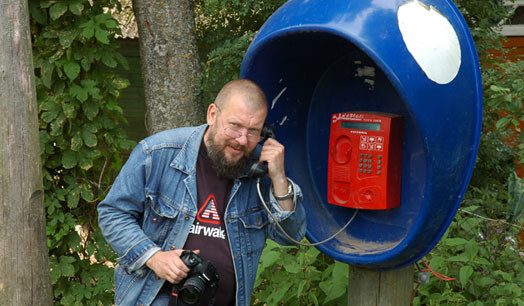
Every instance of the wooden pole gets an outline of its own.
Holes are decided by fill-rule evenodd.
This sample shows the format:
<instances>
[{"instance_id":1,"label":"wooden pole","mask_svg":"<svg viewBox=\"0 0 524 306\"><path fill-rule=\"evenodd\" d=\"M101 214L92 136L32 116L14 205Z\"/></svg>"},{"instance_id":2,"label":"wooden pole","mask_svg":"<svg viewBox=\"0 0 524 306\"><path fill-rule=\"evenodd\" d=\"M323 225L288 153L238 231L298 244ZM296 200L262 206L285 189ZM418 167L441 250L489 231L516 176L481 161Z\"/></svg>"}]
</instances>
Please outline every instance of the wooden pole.
<instances>
[{"instance_id":1,"label":"wooden pole","mask_svg":"<svg viewBox=\"0 0 524 306\"><path fill-rule=\"evenodd\" d=\"M28 1L12 0L1 0L0 5L0 155L0 305L52 305L52 294L46 238L46 230L43 197L43 188L41 168L36 96L33 74L34 74L30 35Z\"/></svg>"},{"instance_id":2,"label":"wooden pole","mask_svg":"<svg viewBox=\"0 0 524 306\"><path fill-rule=\"evenodd\" d=\"M363 269L355 266L350 266L348 294L348 306L399 306L410 305L413 288L413 281L414 269L412 265L400 269L384 271L372 270Z\"/></svg>"}]
</instances>

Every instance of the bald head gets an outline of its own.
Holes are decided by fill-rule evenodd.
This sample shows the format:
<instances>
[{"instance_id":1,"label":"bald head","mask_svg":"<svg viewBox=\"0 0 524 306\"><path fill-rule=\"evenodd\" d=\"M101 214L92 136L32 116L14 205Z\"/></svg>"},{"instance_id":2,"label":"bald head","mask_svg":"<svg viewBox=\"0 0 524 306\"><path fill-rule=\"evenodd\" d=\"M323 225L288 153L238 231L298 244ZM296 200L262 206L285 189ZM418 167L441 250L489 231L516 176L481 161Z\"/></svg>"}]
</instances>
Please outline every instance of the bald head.
<instances>
[{"instance_id":1,"label":"bald head","mask_svg":"<svg viewBox=\"0 0 524 306\"><path fill-rule=\"evenodd\" d=\"M245 170L250 155L256 147L259 139L257 136L261 133L268 110L265 94L254 82L244 79L229 82L223 87L217 96L214 103L209 105L206 118L208 126L204 135L204 142L208 151L208 155L213 162L215 171L221 175L227 177L235 177Z\"/></svg>"},{"instance_id":2,"label":"bald head","mask_svg":"<svg viewBox=\"0 0 524 306\"><path fill-rule=\"evenodd\" d=\"M229 102L235 99L242 102L252 110L267 109L267 102L265 94L259 86L255 83L249 80L245 79L241 79L235 80L229 82L221 89L216 98L214 104L218 105L221 108L227 108Z\"/></svg>"}]
</instances>

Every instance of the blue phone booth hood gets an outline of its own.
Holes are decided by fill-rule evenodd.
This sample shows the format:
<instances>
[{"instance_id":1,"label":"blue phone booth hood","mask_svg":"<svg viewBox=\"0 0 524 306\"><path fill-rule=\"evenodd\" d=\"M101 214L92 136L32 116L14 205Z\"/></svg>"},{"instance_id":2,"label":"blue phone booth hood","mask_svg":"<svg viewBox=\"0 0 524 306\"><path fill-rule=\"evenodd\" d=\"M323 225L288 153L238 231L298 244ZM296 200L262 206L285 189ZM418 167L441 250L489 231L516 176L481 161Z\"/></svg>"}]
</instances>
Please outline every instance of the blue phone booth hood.
<instances>
[{"instance_id":1,"label":"blue phone booth hood","mask_svg":"<svg viewBox=\"0 0 524 306\"><path fill-rule=\"evenodd\" d=\"M303 190L308 226L307 237L312 242L321 241L341 228L353 214L355 210L327 204L327 165L331 114L354 111L375 111L403 115L401 204L399 208L377 211L361 210L348 228L334 239L317 248L340 261L369 268L387 269L398 268L414 262L432 250L446 231L460 204L472 173L479 141L482 115L482 86L477 54L469 31L460 13L451 1L339 0L302 0L288 2L272 15L260 30L245 55L240 76L257 82L267 94L270 111L267 119L277 127L277 139L286 146L286 166L288 175L299 183Z\"/></svg>"}]
</instances>

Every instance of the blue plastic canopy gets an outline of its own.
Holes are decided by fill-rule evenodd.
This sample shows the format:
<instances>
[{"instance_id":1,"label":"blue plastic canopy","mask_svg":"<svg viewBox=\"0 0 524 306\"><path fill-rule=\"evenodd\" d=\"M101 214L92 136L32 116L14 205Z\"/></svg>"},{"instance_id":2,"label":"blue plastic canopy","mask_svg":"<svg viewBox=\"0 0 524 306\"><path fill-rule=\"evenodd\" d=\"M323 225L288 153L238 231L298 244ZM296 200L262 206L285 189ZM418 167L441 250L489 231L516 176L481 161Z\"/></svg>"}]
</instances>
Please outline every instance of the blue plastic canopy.
<instances>
[{"instance_id":1,"label":"blue plastic canopy","mask_svg":"<svg viewBox=\"0 0 524 306\"><path fill-rule=\"evenodd\" d=\"M248 49L242 65L241 76L257 82L267 94L270 108L268 120L277 126L277 140L285 145L287 174L302 187L308 223L307 238L312 242L320 241L338 231L353 215L355 210L327 203L327 165L331 114L352 111L376 111L403 115L403 133L401 207L387 210L360 210L348 228L334 239L317 247L336 260L368 268L387 269L399 268L414 262L432 250L446 231L461 202L473 170L479 141L482 115L482 95L481 76L475 47L466 24L458 10L451 1L439 0L412 1L378 0L293 0L286 3L268 19Z\"/></svg>"}]
</instances>

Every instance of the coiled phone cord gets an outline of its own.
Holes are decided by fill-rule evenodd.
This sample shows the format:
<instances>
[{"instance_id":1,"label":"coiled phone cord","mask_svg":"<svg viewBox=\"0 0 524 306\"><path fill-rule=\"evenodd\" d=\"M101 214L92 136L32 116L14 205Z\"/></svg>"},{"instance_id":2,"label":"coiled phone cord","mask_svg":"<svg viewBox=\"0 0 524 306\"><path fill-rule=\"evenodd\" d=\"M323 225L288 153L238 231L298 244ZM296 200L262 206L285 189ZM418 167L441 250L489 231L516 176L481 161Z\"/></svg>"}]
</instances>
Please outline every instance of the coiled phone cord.
<instances>
[{"instance_id":1,"label":"coiled phone cord","mask_svg":"<svg viewBox=\"0 0 524 306\"><path fill-rule=\"evenodd\" d=\"M260 176L257 180L257 189L260 200L266 210L276 224L277 226L286 237L293 242L298 245L307 246L316 246L327 242L331 240L347 228L347 227L354 219L360 209L356 209L354 213L348 222L337 232L328 238L322 241L314 243L306 243L300 242L291 237L282 227L280 223L272 213L266 204L263 198L260 188Z\"/></svg>"}]
</instances>

